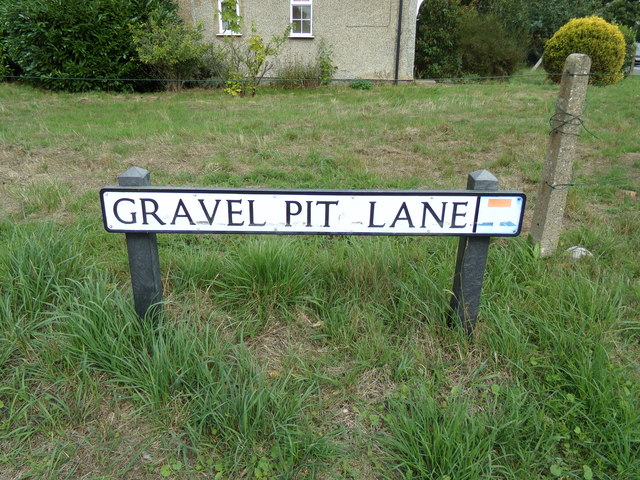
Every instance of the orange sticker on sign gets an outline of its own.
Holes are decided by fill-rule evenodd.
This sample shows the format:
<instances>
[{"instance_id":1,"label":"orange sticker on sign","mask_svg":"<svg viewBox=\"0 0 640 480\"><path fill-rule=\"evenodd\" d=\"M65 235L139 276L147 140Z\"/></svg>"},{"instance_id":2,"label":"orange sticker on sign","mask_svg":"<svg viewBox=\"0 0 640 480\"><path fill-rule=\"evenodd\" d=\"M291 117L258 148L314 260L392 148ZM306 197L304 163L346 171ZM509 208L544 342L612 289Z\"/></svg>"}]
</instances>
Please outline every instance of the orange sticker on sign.
<instances>
[{"instance_id":1,"label":"orange sticker on sign","mask_svg":"<svg viewBox=\"0 0 640 480\"><path fill-rule=\"evenodd\" d=\"M492 208L493 207L507 207L505 208L511 207L512 202L512 198L492 198L488 199L488 207Z\"/></svg>"}]
</instances>

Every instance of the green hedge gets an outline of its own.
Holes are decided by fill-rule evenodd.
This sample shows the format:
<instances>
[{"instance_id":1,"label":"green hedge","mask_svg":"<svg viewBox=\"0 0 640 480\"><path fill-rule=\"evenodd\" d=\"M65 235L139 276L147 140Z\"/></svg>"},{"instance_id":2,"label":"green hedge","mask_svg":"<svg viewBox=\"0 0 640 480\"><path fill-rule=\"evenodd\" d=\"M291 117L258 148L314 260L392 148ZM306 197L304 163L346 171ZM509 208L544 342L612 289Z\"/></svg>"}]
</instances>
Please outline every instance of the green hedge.
<instances>
[{"instance_id":1,"label":"green hedge","mask_svg":"<svg viewBox=\"0 0 640 480\"><path fill-rule=\"evenodd\" d=\"M131 26L147 21L151 15L175 16L176 4L171 0L12 0L0 2L0 31L5 32L2 41L6 55L30 81L42 87L59 90L78 91L97 89L110 90L124 90L149 88L149 83L91 80L97 78L122 79L141 78L147 75L146 69L140 61L132 43Z\"/></svg>"},{"instance_id":2,"label":"green hedge","mask_svg":"<svg viewBox=\"0 0 640 480\"><path fill-rule=\"evenodd\" d=\"M13 71L10 60L5 48L4 44L4 40L6 35L3 28L2 22L0 16L0 77L5 76L12 75ZM0 0L0 12L2 11L3 1L5 0ZM2 81L1 77L0 81Z\"/></svg>"},{"instance_id":3,"label":"green hedge","mask_svg":"<svg viewBox=\"0 0 640 480\"><path fill-rule=\"evenodd\" d=\"M12 73L9 64L9 59L4 50L2 43L0 43L0 76L7 76L11 74Z\"/></svg>"}]
</instances>

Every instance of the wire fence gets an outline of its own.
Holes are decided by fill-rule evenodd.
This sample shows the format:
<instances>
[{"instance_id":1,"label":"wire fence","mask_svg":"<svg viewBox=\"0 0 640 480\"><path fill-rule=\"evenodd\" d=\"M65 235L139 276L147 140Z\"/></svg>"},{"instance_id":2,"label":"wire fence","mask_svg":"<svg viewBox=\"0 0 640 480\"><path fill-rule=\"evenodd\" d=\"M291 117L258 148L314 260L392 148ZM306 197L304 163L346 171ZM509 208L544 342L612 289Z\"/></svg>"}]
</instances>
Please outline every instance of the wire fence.
<instances>
[{"instance_id":1,"label":"wire fence","mask_svg":"<svg viewBox=\"0 0 640 480\"><path fill-rule=\"evenodd\" d=\"M574 187L581 187L603 185L608 185L622 183L634 180L640 179L640 175L632 175L628 176L625 176L613 178L595 182L573 183L555 184L547 183L548 186L553 189L565 188Z\"/></svg>"},{"instance_id":2,"label":"wire fence","mask_svg":"<svg viewBox=\"0 0 640 480\"><path fill-rule=\"evenodd\" d=\"M52 81L87 82L136 83L152 83L167 84L171 83L194 84L204 84L221 85L226 83L227 79L217 77L211 78L131 78L105 77L81 77L38 75L0 75L0 80L21 81ZM481 76L445 77L435 77L407 79L365 78L361 77L353 78L331 78L330 83L346 83L363 80L378 83L397 83L408 84L424 82L449 83L481 82L488 81L503 81L522 78L546 78L561 77L563 73L552 73L543 72L535 73L504 75ZM319 78L303 78L265 77L261 79L270 83L299 82L308 82L319 81ZM587 73L589 74L568 74L572 76L607 77L619 77L624 74ZM233 79L236 83L252 82L252 79ZM628 75L632 77L636 76L640 79L640 75Z\"/></svg>"}]
</instances>

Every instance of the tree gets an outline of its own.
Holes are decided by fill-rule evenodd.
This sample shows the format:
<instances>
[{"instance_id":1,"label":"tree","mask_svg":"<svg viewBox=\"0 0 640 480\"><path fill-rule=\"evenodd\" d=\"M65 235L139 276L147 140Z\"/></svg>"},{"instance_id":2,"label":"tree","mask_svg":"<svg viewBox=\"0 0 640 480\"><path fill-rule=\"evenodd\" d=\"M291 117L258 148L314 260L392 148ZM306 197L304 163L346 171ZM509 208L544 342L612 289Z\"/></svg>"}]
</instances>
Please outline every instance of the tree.
<instances>
[{"instance_id":1,"label":"tree","mask_svg":"<svg viewBox=\"0 0 640 480\"><path fill-rule=\"evenodd\" d=\"M504 24L501 17L487 10L477 10L475 3L462 4L459 0L431 0L423 3L420 9L417 22L415 74L419 78L434 78L457 77L461 75L500 76L512 74L523 59L523 50L520 38L516 33L516 28L512 29Z\"/></svg>"},{"instance_id":2,"label":"tree","mask_svg":"<svg viewBox=\"0 0 640 480\"><path fill-rule=\"evenodd\" d=\"M634 32L637 41L639 37L640 23L640 0L612 0L605 5L597 12L601 17L610 22L625 26L629 28Z\"/></svg>"},{"instance_id":3,"label":"tree","mask_svg":"<svg viewBox=\"0 0 640 480\"><path fill-rule=\"evenodd\" d=\"M495 14L515 35L521 35L527 49L530 60L534 61L541 57L545 44L561 26L573 18L589 16L608 3L606 0L463 0L463 4L476 8L479 12Z\"/></svg>"},{"instance_id":4,"label":"tree","mask_svg":"<svg viewBox=\"0 0 640 480\"><path fill-rule=\"evenodd\" d=\"M462 68L465 73L485 77L499 77L511 75L521 66L524 58L524 48L519 37L509 30L495 14L489 13L481 13L475 10L468 10L459 18L459 40L462 64Z\"/></svg>"},{"instance_id":5,"label":"tree","mask_svg":"<svg viewBox=\"0 0 640 480\"><path fill-rule=\"evenodd\" d=\"M458 17L460 13L460 5L458 0L429 0L422 3L417 17L416 44L414 68L416 78L433 78L454 77L459 75L461 71L460 47L458 40Z\"/></svg>"}]
</instances>

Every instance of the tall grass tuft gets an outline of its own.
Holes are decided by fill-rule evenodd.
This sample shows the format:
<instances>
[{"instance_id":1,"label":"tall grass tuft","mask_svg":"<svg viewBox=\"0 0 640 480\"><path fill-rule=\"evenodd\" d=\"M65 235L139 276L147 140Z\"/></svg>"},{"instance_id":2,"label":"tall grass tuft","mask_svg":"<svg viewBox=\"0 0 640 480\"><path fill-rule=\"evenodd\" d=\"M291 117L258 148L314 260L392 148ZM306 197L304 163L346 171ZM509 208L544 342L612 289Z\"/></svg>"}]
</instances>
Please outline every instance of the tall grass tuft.
<instances>
[{"instance_id":1,"label":"tall grass tuft","mask_svg":"<svg viewBox=\"0 0 640 480\"><path fill-rule=\"evenodd\" d=\"M86 358L93 367L112 376L115 382L134 390L140 401L162 411L177 404L181 406L177 413L181 426L191 437L191 442L196 445L206 438L227 461L222 462L221 471L232 477L247 469L268 468L282 478L312 478L324 463L336 456L336 448L327 436L314 432L305 416L315 392L313 383L301 382L288 375L269 380L244 346L231 344L208 325L198 327L189 322L164 318L154 324L151 319L138 319L127 301L118 291L108 292L106 282L98 282L92 286L78 285L79 301L57 315L57 320L65 326L71 354L77 359Z\"/></svg>"},{"instance_id":2,"label":"tall grass tuft","mask_svg":"<svg viewBox=\"0 0 640 480\"><path fill-rule=\"evenodd\" d=\"M440 401L434 397L434 392L422 387L412 392L406 391L404 395L390 399L386 418L386 422L389 433L381 437L380 441L391 467L385 478L417 479L422 478L446 478L468 480L491 477L495 471L496 454L494 450L498 433L488 412L473 412L469 402L460 396L454 396Z\"/></svg>"},{"instance_id":3,"label":"tall grass tuft","mask_svg":"<svg viewBox=\"0 0 640 480\"><path fill-rule=\"evenodd\" d=\"M211 293L214 299L222 304L227 309L241 315L242 321L237 326L240 334L253 335L268 322L276 317L286 320L295 317L297 309L305 309L316 300L310 295L310 287L314 269L306 260L305 251L300 248L299 243L278 238L257 238L239 245L237 249L228 252L218 274L212 281Z\"/></svg>"},{"instance_id":4,"label":"tall grass tuft","mask_svg":"<svg viewBox=\"0 0 640 480\"><path fill-rule=\"evenodd\" d=\"M70 286L70 279L83 277L87 269L80 255L80 239L77 244L69 238L69 233L52 223L36 223L27 227L20 227L10 224L1 224L0 229L6 248L0 256L0 292L9 304L13 315L20 314L38 315L49 309L51 304L55 303L59 295ZM71 235L80 236L80 232Z\"/></svg>"},{"instance_id":5,"label":"tall grass tuft","mask_svg":"<svg viewBox=\"0 0 640 480\"><path fill-rule=\"evenodd\" d=\"M71 189L67 184L59 182L45 181L31 184L28 188L20 193L23 206L23 213L26 215L51 213L65 208L66 203L71 196Z\"/></svg>"}]
</instances>

